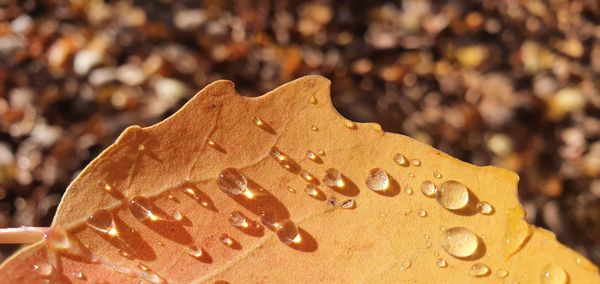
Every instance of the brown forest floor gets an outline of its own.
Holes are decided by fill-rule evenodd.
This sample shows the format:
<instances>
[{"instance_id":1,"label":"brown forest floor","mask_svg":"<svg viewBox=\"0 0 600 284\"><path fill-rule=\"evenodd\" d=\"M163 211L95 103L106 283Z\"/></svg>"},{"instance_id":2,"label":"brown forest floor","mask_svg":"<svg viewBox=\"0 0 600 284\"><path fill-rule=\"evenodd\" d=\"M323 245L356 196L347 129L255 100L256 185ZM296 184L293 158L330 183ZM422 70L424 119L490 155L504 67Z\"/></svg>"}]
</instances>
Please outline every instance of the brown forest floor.
<instances>
[{"instance_id":1,"label":"brown forest floor","mask_svg":"<svg viewBox=\"0 0 600 284\"><path fill-rule=\"evenodd\" d=\"M39 1L1 0L0 5L0 227L49 225L62 193L77 172L109 145L126 126L133 124L148 126L168 116L204 85L219 78L232 80L241 94L255 97L285 82L306 74L320 74L332 80L334 101L339 112L354 121L378 121L385 130L409 135L463 160L479 165L495 164L516 171L521 177L519 194L531 223L554 230L560 240L600 264L600 2L594 0L464 1L309 1L204 1L201 7L194 1ZM13 251L13 246L0 249L0 261Z\"/></svg>"}]
</instances>

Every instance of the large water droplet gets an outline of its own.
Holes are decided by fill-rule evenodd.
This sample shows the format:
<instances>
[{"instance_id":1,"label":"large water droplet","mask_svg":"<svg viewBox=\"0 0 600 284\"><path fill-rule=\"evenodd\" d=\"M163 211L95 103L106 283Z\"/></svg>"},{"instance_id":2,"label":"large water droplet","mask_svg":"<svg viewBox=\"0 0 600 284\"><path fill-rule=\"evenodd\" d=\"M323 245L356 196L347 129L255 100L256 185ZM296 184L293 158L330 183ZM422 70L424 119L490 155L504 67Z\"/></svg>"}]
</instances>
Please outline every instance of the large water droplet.
<instances>
[{"instance_id":1,"label":"large water droplet","mask_svg":"<svg viewBox=\"0 0 600 284\"><path fill-rule=\"evenodd\" d=\"M430 197L434 197L437 193L437 188L435 184L433 182L429 181L424 181L421 186L421 191L425 196Z\"/></svg>"},{"instance_id":2,"label":"large water droplet","mask_svg":"<svg viewBox=\"0 0 600 284\"><path fill-rule=\"evenodd\" d=\"M488 266L482 263L476 263L472 265L470 271L470 275L477 277L482 277L488 275L490 272L490 270Z\"/></svg>"},{"instance_id":3,"label":"large water droplet","mask_svg":"<svg viewBox=\"0 0 600 284\"><path fill-rule=\"evenodd\" d=\"M156 221L162 219L154 213L155 211L151 202L148 198L141 196L137 196L130 199L129 203L129 207L130 211L135 218L141 221L145 220Z\"/></svg>"},{"instance_id":4,"label":"large water droplet","mask_svg":"<svg viewBox=\"0 0 600 284\"><path fill-rule=\"evenodd\" d=\"M266 212L262 214L261 213L260 219L259 217L261 223L266 227L272 230L275 230L278 226L277 220L274 215Z\"/></svg>"},{"instance_id":5,"label":"large water droplet","mask_svg":"<svg viewBox=\"0 0 600 284\"><path fill-rule=\"evenodd\" d=\"M558 265L553 263L550 263L545 265L542 269L541 278L541 284L564 284L568 283L568 276L564 269Z\"/></svg>"},{"instance_id":6,"label":"large water droplet","mask_svg":"<svg viewBox=\"0 0 600 284\"><path fill-rule=\"evenodd\" d=\"M450 180L442 183L438 188L436 199L440 205L446 209L451 210L456 210L461 209L468 205L469 199L469 193L467 187L458 181Z\"/></svg>"},{"instance_id":7,"label":"large water droplet","mask_svg":"<svg viewBox=\"0 0 600 284\"><path fill-rule=\"evenodd\" d=\"M118 230L117 230L113 214L109 211L105 209L100 209L95 211L94 211L92 215L87 218L86 222L87 226L101 233L103 233L113 237L118 235Z\"/></svg>"},{"instance_id":8,"label":"large water droplet","mask_svg":"<svg viewBox=\"0 0 600 284\"><path fill-rule=\"evenodd\" d=\"M325 174L322 180L324 184L330 187L334 187L341 188L345 186L345 183L339 170L332 168L330 168L325 171Z\"/></svg>"},{"instance_id":9,"label":"large water droplet","mask_svg":"<svg viewBox=\"0 0 600 284\"><path fill-rule=\"evenodd\" d=\"M399 153L395 153L393 157L393 160L399 165L405 167L409 165L409 160L403 155Z\"/></svg>"},{"instance_id":10,"label":"large water droplet","mask_svg":"<svg viewBox=\"0 0 600 284\"><path fill-rule=\"evenodd\" d=\"M239 228L247 228L250 226L250 222L248 220L241 212L237 211L232 211L234 212L231 212L228 218L229 223L233 226Z\"/></svg>"},{"instance_id":11,"label":"large water droplet","mask_svg":"<svg viewBox=\"0 0 600 284\"><path fill-rule=\"evenodd\" d=\"M390 185L390 180L388 174L383 170L379 168L375 168L370 170L369 174L365 182L366 186L370 189L374 191L384 191L388 189Z\"/></svg>"},{"instance_id":12,"label":"large water droplet","mask_svg":"<svg viewBox=\"0 0 600 284\"><path fill-rule=\"evenodd\" d=\"M452 228L448 228L443 234L441 242L441 246L446 252L455 257L460 258L466 258L472 256L478 250L479 246L479 240L478 236L469 230L465 228L461 227L454 227Z\"/></svg>"},{"instance_id":13,"label":"large water droplet","mask_svg":"<svg viewBox=\"0 0 600 284\"><path fill-rule=\"evenodd\" d=\"M301 242L302 241L302 237L301 236L298 228L294 222L288 219L282 222L277 225L277 234L280 240L285 243L289 245L290 244L297 244Z\"/></svg>"},{"instance_id":14,"label":"large water droplet","mask_svg":"<svg viewBox=\"0 0 600 284\"><path fill-rule=\"evenodd\" d=\"M217 184L220 189L224 192L232 196L243 195L250 199L254 198L254 194L247 188L248 183L246 177L242 174L235 168L226 168L219 173L217 179Z\"/></svg>"}]
</instances>

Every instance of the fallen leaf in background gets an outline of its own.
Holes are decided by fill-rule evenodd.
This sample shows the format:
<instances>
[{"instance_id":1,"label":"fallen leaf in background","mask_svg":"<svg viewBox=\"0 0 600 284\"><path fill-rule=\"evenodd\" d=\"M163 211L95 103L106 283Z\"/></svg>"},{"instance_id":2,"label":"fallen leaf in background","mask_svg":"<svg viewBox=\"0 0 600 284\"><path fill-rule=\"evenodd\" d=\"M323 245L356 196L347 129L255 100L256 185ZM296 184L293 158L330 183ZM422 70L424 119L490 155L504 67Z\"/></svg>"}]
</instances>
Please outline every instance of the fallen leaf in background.
<instances>
[{"instance_id":1,"label":"fallen leaf in background","mask_svg":"<svg viewBox=\"0 0 600 284\"><path fill-rule=\"evenodd\" d=\"M509 281L555 283L599 283L598 267L573 251L560 245L551 233L527 224L516 195L517 175L509 171L493 167L477 167L457 160L429 146L404 136L385 132L376 124L351 122L340 116L332 106L329 93L330 81L320 76L307 76L286 84L261 97L249 98L237 95L230 81L218 81L207 86L174 115L158 124L148 128L130 127L79 175L64 195L47 240L27 247L8 259L0 268L3 283L29 283L43 280L101 282L107 280L118 282L182 283L227 281L231 283L362 282L464 282L477 278L488 282Z\"/></svg>"}]
</instances>

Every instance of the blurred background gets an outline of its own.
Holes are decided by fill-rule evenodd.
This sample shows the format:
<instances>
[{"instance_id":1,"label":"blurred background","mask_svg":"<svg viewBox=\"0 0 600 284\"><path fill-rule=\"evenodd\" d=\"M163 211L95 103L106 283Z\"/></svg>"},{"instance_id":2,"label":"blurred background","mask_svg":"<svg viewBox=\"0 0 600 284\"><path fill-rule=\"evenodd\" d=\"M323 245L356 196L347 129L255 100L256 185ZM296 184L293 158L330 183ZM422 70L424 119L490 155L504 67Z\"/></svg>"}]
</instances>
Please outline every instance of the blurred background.
<instances>
[{"instance_id":1,"label":"blurred background","mask_svg":"<svg viewBox=\"0 0 600 284\"><path fill-rule=\"evenodd\" d=\"M131 124L148 126L170 115L206 84L218 79L231 79L242 96L257 96L304 74L320 74L332 80L333 101L339 112L354 121L378 121L385 130L405 134L429 144L467 162L482 165L494 164L517 172L521 176L519 192L529 222L553 230L561 241L600 264L600 2L595 0L379 1L204 1L0 0L0 226L49 226L62 193L76 174ZM0 247L1 260L11 253L16 247Z\"/></svg>"}]
</instances>

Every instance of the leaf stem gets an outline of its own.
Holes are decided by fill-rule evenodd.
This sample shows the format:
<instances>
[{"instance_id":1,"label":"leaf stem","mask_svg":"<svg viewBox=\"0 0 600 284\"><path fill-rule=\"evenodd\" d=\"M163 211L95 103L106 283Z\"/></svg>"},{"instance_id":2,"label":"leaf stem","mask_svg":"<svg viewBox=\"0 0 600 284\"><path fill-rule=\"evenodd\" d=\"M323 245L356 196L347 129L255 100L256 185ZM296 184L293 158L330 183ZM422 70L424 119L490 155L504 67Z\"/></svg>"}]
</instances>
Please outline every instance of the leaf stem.
<instances>
[{"instance_id":1,"label":"leaf stem","mask_svg":"<svg viewBox=\"0 0 600 284\"><path fill-rule=\"evenodd\" d=\"M27 227L23 226L16 228L0 228L0 244L28 244L37 242L45 238L47 234L51 227Z\"/></svg>"}]
</instances>

